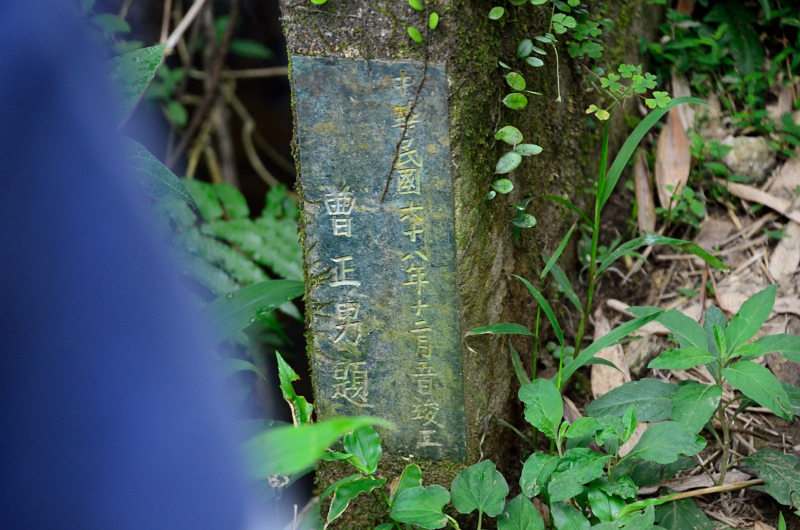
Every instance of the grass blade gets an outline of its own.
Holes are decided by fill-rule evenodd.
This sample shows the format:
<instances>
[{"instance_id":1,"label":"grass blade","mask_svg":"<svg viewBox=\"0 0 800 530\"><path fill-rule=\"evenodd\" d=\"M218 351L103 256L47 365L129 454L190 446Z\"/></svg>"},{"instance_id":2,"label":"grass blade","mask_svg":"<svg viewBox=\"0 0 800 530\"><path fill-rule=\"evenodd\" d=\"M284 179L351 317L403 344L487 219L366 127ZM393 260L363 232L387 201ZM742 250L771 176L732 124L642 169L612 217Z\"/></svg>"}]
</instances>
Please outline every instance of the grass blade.
<instances>
[{"instance_id":1,"label":"grass blade","mask_svg":"<svg viewBox=\"0 0 800 530\"><path fill-rule=\"evenodd\" d=\"M511 275L522 281L526 286L537 301L545 313L553 327L560 344L563 348L565 345L563 333L551 307L538 290L527 280L517 275Z\"/></svg>"},{"instance_id":2,"label":"grass blade","mask_svg":"<svg viewBox=\"0 0 800 530\"><path fill-rule=\"evenodd\" d=\"M565 248L574 229L577 224L573 224L563 239L556 251L553 255L547 262L539 278L544 278L546 275L555 264Z\"/></svg>"}]
</instances>

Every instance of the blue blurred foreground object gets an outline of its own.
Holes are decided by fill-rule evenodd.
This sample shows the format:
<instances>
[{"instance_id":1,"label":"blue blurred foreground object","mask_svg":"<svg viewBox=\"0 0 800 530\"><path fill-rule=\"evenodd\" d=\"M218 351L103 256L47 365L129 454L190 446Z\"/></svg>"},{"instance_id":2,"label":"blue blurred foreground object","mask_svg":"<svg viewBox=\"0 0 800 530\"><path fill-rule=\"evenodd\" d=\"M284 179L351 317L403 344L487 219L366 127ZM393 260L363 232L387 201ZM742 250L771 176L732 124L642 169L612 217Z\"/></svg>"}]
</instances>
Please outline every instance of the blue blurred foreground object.
<instances>
[{"instance_id":1,"label":"blue blurred foreground object","mask_svg":"<svg viewBox=\"0 0 800 530\"><path fill-rule=\"evenodd\" d=\"M154 237L135 181L126 174L102 60L85 37L75 0L25 0L0 3L0 243L0 527L63 529L236 529L245 527L246 496L238 441L216 367L169 264Z\"/></svg>"}]
</instances>

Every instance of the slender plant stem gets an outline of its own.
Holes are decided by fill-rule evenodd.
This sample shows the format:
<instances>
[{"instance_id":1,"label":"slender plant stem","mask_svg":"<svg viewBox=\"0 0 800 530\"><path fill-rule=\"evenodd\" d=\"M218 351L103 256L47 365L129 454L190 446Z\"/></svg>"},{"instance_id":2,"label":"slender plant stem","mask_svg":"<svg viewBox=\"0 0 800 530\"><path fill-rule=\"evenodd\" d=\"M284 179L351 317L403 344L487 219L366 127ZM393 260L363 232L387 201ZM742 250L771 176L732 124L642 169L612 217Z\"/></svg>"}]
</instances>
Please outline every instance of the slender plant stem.
<instances>
[{"instance_id":1,"label":"slender plant stem","mask_svg":"<svg viewBox=\"0 0 800 530\"><path fill-rule=\"evenodd\" d=\"M594 222L591 247L590 252L590 257L587 298L584 313L580 321L576 339L575 347L573 358L577 357L581 349L581 345L585 332L586 324L591 313L594 291L596 280L595 276L598 242L599 238L601 205L600 200L604 190L607 167L609 127L610 120L607 120L604 128L601 151L601 157L598 184L595 197Z\"/></svg>"},{"instance_id":2,"label":"slender plant stem","mask_svg":"<svg viewBox=\"0 0 800 530\"><path fill-rule=\"evenodd\" d=\"M447 519L448 519L455 529L460 530L460 526L458 525L457 521L450 516L446 514L444 514Z\"/></svg>"},{"instance_id":3,"label":"slender plant stem","mask_svg":"<svg viewBox=\"0 0 800 530\"><path fill-rule=\"evenodd\" d=\"M538 355L539 334L541 307L537 303L536 318L534 334L534 347L532 357L531 380L535 380L537 371ZM541 279L540 281L540 293L541 291Z\"/></svg>"},{"instance_id":4,"label":"slender plant stem","mask_svg":"<svg viewBox=\"0 0 800 530\"><path fill-rule=\"evenodd\" d=\"M481 530L482 526L482 518L483 514L482 510L479 509L479 517L478 521L477 530Z\"/></svg>"},{"instance_id":5,"label":"slender plant stem","mask_svg":"<svg viewBox=\"0 0 800 530\"><path fill-rule=\"evenodd\" d=\"M730 455L730 426L724 415L724 408L720 408L719 413L719 417L723 432L722 454L720 466L720 476L718 480L718 485L722 485L724 482L728 467L728 462Z\"/></svg>"}]
</instances>

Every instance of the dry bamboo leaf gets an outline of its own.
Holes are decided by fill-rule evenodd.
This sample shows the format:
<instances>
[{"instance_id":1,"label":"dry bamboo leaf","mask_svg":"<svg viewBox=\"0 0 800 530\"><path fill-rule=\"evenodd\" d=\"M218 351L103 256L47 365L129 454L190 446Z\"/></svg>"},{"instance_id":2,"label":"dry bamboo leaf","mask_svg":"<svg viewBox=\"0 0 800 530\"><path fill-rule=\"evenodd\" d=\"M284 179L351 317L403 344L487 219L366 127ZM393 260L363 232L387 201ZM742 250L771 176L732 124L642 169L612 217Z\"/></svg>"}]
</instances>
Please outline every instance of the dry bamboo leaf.
<instances>
[{"instance_id":1,"label":"dry bamboo leaf","mask_svg":"<svg viewBox=\"0 0 800 530\"><path fill-rule=\"evenodd\" d=\"M779 121L783 115L792 111L793 103L792 86L786 86L781 89L778 95L778 99L775 103L766 105L766 109L773 120Z\"/></svg>"},{"instance_id":2,"label":"dry bamboo leaf","mask_svg":"<svg viewBox=\"0 0 800 530\"><path fill-rule=\"evenodd\" d=\"M681 97L691 97L692 95L688 84L684 78L676 74L673 74L672 79L672 97L676 98ZM682 128L686 131L690 128L694 128L695 118L695 111L691 105L678 105L676 108L681 119Z\"/></svg>"},{"instance_id":3,"label":"dry bamboo leaf","mask_svg":"<svg viewBox=\"0 0 800 530\"><path fill-rule=\"evenodd\" d=\"M656 492L665 487L674 492L681 492L694 489L711 487L716 485L716 482L719 478L719 473L713 473L714 480L705 474L690 476L667 480L657 485L641 488L638 492L639 495L648 495ZM751 480L752 476L734 469L727 471L724 482L724 485Z\"/></svg>"},{"instance_id":4,"label":"dry bamboo leaf","mask_svg":"<svg viewBox=\"0 0 800 530\"><path fill-rule=\"evenodd\" d=\"M790 221L784 231L784 238L780 240L777 246L773 252L770 261L769 272L778 283L782 285L791 279L800 264L800 224Z\"/></svg>"},{"instance_id":5,"label":"dry bamboo leaf","mask_svg":"<svg viewBox=\"0 0 800 530\"><path fill-rule=\"evenodd\" d=\"M792 201L797 195L796 189L800 186L800 158L796 157L788 159L781 168L773 181L772 181L768 190L771 194Z\"/></svg>"},{"instance_id":6,"label":"dry bamboo leaf","mask_svg":"<svg viewBox=\"0 0 800 530\"><path fill-rule=\"evenodd\" d=\"M664 208L669 208L671 196L678 193L688 180L691 164L691 157L688 138L685 131L680 123L680 117L677 108L672 108L669 112L666 124L659 136L657 150L657 158L655 164L655 179L660 204ZM672 191L667 190L668 185Z\"/></svg>"},{"instance_id":7,"label":"dry bamboo leaf","mask_svg":"<svg viewBox=\"0 0 800 530\"><path fill-rule=\"evenodd\" d=\"M759 203L776 211L795 222L800 223L800 213L796 210L791 210L792 205L789 201L744 184L719 181L733 194L743 199Z\"/></svg>"},{"instance_id":8,"label":"dry bamboo leaf","mask_svg":"<svg viewBox=\"0 0 800 530\"><path fill-rule=\"evenodd\" d=\"M638 209L637 214L638 225L640 230L650 232L655 231L656 219L655 207L651 183L651 176L644 152L640 150L637 155L636 161L634 167L635 191Z\"/></svg>"},{"instance_id":9,"label":"dry bamboo leaf","mask_svg":"<svg viewBox=\"0 0 800 530\"><path fill-rule=\"evenodd\" d=\"M621 345L617 344L600 350L595 356L607 360L619 368L619 370L606 366L597 364L592 366L591 373L591 383L593 395L595 399L631 380L629 369ZM612 331L609 321L602 313L602 309L598 308L594 314L595 323L594 338L596 340Z\"/></svg>"},{"instance_id":10,"label":"dry bamboo leaf","mask_svg":"<svg viewBox=\"0 0 800 530\"><path fill-rule=\"evenodd\" d=\"M753 530L775 530L775 528L765 523L758 521L757 520L754 524Z\"/></svg>"}]
</instances>

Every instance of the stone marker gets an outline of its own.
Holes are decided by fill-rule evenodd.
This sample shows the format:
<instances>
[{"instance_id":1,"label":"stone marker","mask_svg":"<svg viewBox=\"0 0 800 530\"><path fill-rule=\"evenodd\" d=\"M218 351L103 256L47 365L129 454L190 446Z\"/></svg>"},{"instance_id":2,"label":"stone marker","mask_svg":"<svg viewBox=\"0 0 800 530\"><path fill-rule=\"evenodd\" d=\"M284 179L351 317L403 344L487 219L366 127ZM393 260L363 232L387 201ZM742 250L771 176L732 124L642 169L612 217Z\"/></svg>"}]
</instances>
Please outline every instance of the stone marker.
<instances>
[{"instance_id":1,"label":"stone marker","mask_svg":"<svg viewBox=\"0 0 800 530\"><path fill-rule=\"evenodd\" d=\"M344 415L370 415L392 420L398 429L380 431L384 447L389 453L437 460L464 461L466 445L454 230L453 199L445 67L429 63L372 61L294 56L291 61L302 186L305 259L310 279L310 345L317 409L321 419Z\"/></svg>"}]
</instances>

